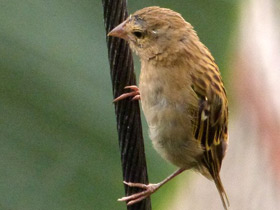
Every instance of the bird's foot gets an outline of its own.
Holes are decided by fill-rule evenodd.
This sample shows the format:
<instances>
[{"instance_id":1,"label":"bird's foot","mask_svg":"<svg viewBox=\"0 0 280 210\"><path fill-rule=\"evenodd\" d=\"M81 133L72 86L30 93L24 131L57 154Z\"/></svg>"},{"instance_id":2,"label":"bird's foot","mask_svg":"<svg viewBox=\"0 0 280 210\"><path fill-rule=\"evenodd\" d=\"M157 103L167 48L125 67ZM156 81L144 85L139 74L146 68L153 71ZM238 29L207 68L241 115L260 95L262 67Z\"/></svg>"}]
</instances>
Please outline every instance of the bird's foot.
<instances>
[{"instance_id":1,"label":"bird's foot","mask_svg":"<svg viewBox=\"0 0 280 210\"><path fill-rule=\"evenodd\" d=\"M135 85L130 85L132 86L127 86L123 89L130 89L133 91L131 92L125 93L121 95L112 101L115 102L116 102L124 99L128 97L133 97L132 100L140 100L140 95L139 88Z\"/></svg>"},{"instance_id":2,"label":"bird's foot","mask_svg":"<svg viewBox=\"0 0 280 210\"><path fill-rule=\"evenodd\" d=\"M161 185L160 183L156 184L148 184L148 185L140 183L136 183L126 182L124 180L124 184L128 185L130 187L136 187L144 189L144 191L128 196L118 199L118 201L126 201L127 203L127 205L132 205L148 197L152 194L158 190Z\"/></svg>"}]
</instances>

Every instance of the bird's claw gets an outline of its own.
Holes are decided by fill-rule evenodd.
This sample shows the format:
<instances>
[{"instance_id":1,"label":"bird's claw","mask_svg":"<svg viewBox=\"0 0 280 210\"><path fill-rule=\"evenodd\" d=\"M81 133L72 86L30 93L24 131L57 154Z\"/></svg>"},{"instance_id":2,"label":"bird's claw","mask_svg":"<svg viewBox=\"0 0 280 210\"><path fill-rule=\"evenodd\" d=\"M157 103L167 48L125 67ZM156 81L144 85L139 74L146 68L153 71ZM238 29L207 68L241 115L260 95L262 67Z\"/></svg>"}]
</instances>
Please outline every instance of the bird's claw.
<instances>
[{"instance_id":1,"label":"bird's claw","mask_svg":"<svg viewBox=\"0 0 280 210\"><path fill-rule=\"evenodd\" d=\"M128 206L131 205L132 205L148 197L152 194L159 188L159 184L148 184L148 185L140 183L136 183L126 182L124 180L124 184L128 185L130 187L136 187L144 189L144 191L137 193L134 194L129 196L123 197L117 200L120 201L126 201Z\"/></svg>"},{"instance_id":2,"label":"bird's claw","mask_svg":"<svg viewBox=\"0 0 280 210\"><path fill-rule=\"evenodd\" d=\"M128 97L132 97L133 95L132 101L136 100L140 100L140 95L139 88L135 85L130 85L132 86L127 86L123 89L131 89L132 91L133 92L125 93L121 95L112 101L115 102L116 102L124 99Z\"/></svg>"}]
</instances>

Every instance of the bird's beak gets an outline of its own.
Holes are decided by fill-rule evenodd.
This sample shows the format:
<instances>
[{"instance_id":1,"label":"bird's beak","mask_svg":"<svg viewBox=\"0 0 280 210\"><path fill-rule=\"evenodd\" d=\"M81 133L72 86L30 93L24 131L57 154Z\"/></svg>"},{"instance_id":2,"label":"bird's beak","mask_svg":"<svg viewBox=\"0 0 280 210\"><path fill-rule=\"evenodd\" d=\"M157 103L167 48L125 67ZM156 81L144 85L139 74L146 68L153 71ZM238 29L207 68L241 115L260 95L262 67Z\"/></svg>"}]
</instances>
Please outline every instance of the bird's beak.
<instances>
[{"instance_id":1,"label":"bird's beak","mask_svg":"<svg viewBox=\"0 0 280 210\"><path fill-rule=\"evenodd\" d=\"M128 36L127 37L127 33L124 29L124 25L125 26L128 20L126 20L120 24L114 28L114 29L109 32L107 36L111 36L121 38L127 40Z\"/></svg>"}]
</instances>

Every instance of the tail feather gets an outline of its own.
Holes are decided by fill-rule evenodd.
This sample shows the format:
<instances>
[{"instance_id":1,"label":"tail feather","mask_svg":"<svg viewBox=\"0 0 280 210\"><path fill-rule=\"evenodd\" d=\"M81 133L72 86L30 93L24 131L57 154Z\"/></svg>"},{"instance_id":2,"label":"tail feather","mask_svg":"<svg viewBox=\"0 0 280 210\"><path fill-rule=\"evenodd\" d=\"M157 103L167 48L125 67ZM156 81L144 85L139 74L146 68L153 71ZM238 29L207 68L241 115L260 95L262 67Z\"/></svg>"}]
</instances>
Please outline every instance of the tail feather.
<instances>
[{"instance_id":1,"label":"tail feather","mask_svg":"<svg viewBox=\"0 0 280 210\"><path fill-rule=\"evenodd\" d=\"M214 181L218 191L223 204L225 210L228 210L228 208L230 205L229 200L224 188L220 178L219 173L217 176L213 177Z\"/></svg>"}]
</instances>

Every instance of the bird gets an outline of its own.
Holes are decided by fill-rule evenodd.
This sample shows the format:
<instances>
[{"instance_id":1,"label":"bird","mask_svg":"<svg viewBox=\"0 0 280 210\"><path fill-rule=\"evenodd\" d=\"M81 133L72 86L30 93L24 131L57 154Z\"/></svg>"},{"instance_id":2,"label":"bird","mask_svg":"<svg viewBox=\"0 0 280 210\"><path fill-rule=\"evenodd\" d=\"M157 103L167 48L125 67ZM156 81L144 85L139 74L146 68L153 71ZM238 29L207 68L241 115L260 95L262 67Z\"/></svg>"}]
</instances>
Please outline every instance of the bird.
<instances>
[{"instance_id":1,"label":"bird","mask_svg":"<svg viewBox=\"0 0 280 210\"><path fill-rule=\"evenodd\" d=\"M138 10L109 32L108 36L116 37L126 40L131 48L140 58L141 68L139 80L139 88L135 85L125 86L131 91L121 95L113 101L117 102L125 98L132 97L132 100L140 100L143 112L149 128L149 136L156 151L166 160L179 168L164 180L156 184L133 183L124 181L127 186L142 188L142 192L126 196L117 200L124 201L128 205L132 205L148 197L169 181L186 170L193 169L215 183L225 210L229 209L229 200L224 188L219 174L223 159L226 153L228 145L228 102L226 93L219 69L214 58L207 47L202 43L192 25L185 20L182 15L170 9L156 6L152 6Z\"/></svg>"}]
</instances>

